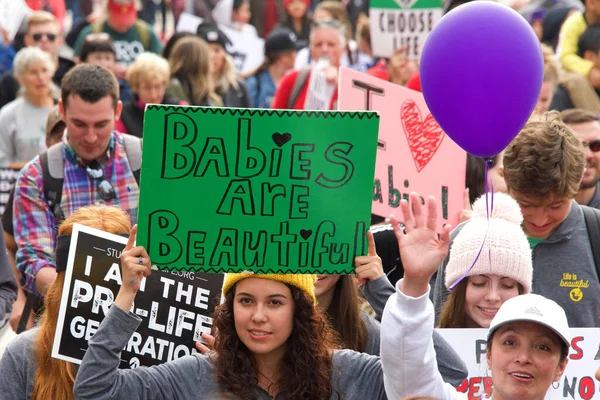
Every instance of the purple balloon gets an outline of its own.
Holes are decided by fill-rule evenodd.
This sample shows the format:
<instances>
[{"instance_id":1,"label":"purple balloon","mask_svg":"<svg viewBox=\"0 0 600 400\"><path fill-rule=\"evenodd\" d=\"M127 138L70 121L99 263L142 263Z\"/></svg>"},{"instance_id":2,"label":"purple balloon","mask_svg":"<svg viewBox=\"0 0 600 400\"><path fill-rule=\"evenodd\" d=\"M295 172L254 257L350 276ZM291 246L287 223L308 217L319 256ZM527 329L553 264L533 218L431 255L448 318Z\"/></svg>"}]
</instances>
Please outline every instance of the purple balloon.
<instances>
[{"instance_id":1,"label":"purple balloon","mask_svg":"<svg viewBox=\"0 0 600 400\"><path fill-rule=\"evenodd\" d=\"M456 143L470 154L481 157L491 157L503 151L524 126L534 110L542 85L544 64L539 40L525 19L511 8L489 1L476 1L462 5L445 15L432 29L423 48L420 65L420 73L422 92L430 111L440 126Z\"/></svg>"}]
</instances>

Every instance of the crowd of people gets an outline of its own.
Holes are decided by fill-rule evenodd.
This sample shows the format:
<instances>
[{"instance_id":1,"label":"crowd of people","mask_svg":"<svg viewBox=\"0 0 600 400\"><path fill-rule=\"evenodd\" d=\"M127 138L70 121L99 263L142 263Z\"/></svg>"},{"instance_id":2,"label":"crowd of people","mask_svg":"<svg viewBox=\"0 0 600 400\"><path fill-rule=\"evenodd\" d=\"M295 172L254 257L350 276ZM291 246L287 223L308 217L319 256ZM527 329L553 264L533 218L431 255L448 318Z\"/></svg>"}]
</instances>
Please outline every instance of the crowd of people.
<instances>
[{"instance_id":1,"label":"crowd of people","mask_svg":"<svg viewBox=\"0 0 600 400\"><path fill-rule=\"evenodd\" d=\"M209 398L264 399L462 399L456 389L469 374L464 361L434 328L487 328L486 360L494 384L492 399L542 399L566 370L571 343L570 328L600 328L600 24L600 10L594 0L502 1L520 12L538 36L544 60L544 75L538 102L530 120L503 152L487 160L468 155L465 182L465 203L458 226L437 231L436 199L413 193L401 202L397 217L372 216L366 254L355 257L355 275L225 274L223 302L216 308L212 333L195 344L198 353L156 366L119 370L120 353L142 320L130 311L142 279L152 273L150 256L142 246L135 246L145 105L150 104L309 110L337 110L339 67L347 67L419 92L419 62L400 47L389 57L379 57L372 52L368 0L232 0L228 22L217 19L218 0L88 0L26 0L30 9L14 39L4 30L0 64L0 167L20 171L1 220L0 283L0 336L13 339L0 347L0 399ZM54 256L67 250L74 223L130 237L121 257L122 286L79 366L51 356L65 275L65 261ZM264 64L252 72L237 71L226 30L264 38ZM164 16L171 12L176 22L186 10L204 19L195 32L167 32ZM439 2L445 13L463 5L464 0ZM486 194L488 178L495 190Z\"/></svg>"}]
</instances>

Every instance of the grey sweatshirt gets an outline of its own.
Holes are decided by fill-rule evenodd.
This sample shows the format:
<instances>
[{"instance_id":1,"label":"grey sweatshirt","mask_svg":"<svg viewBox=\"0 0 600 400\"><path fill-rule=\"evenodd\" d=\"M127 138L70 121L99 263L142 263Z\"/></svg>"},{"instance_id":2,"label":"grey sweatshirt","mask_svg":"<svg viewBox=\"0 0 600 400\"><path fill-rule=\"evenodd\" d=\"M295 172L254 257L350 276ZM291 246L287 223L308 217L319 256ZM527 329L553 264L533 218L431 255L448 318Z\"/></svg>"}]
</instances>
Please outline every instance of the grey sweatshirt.
<instances>
[{"instance_id":1,"label":"grey sweatshirt","mask_svg":"<svg viewBox=\"0 0 600 400\"><path fill-rule=\"evenodd\" d=\"M33 390L35 374L37 367L37 361L34 349L34 342L38 327L24 332L15 337L7 346L0 360L0 398L4 400L22 400L30 398Z\"/></svg>"},{"instance_id":2,"label":"grey sweatshirt","mask_svg":"<svg viewBox=\"0 0 600 400\"><path fill-rule=\"evenodd\" d=\"M456 387L461 384L468 375L468 370L466 365L462 359L448 343L443 338L435 329L433 332L433 341L438 369L444 381ZM397 291L385 275L377 279L369 281L361 287L363 295L375 311L377 319L381 320L385 306L390 296ZM378 323L376 333L370 327L369 332L369 343L376 337L378 346L380 342L380 327ZM377 353L369 353L371 354L380 355L378 348Z\"/></svg>"},{"instance_id":3,"label":"grey sweatshirt","mask_svg":"<svg viewBox=\"0 0 600 400\"><path fill-rule=\"evenodd\" d=\"M573 200L571 204L571 210L567 217L549 237L535 247L532 252L533 262L533 279L532 292L556 301L565 310L570 328L600 327L600 284L596 271L589 238L582 211L579 205ZM435 285L434 302L437 322L441 308L449 295L444 283L445 269L448 260L448 256L439 268ZM452 241L468 221L455 228L451 235ZM452 242L449 247L452 253Z\"/></svg>"},{"instance_id":4,"label":"grey sweatshirt","mask_svg":"<svg viewBox=\"0 0 600 400\"><path fill-rule=\"evenodd\" d=\"M82 400L124 399L128 400L141 399L220 399L224 396L219 390L214 367L208 357L197 354L188 356L153 367L141 367L129 370L119 370L120 353L142 320L132 313L126 313L117 307L111 307L96 333L89 341L89 346L79 369L74 389L75 396ZM332 386L340 391L343 399L387 399L384 389L381 360L377 357L348 350L334 351ZM266 392L257 386L254 395L256 400L272 400ZM277 396L277 400L282 400L282 396ZM338 397L334 394L331 399Z\"/></svg>"}]
</instances>

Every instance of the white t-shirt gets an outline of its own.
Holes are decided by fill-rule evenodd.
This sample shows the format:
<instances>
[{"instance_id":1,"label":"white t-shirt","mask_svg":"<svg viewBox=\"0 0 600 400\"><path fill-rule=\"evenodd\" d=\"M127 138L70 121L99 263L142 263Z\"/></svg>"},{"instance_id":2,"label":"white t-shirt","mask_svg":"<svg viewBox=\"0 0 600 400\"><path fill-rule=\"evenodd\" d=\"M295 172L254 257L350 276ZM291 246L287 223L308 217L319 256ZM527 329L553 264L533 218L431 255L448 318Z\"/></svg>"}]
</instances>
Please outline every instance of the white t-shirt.
<instances>
[{"instance_id":1,"label":"white t-shirt","mask_svg":"<svg viewBox=\"0 0 600 400\"><path fill-rule=\"evenodd\" d=\"M229 26L233 29L243 34L247 35L251 35L258 38L258 34L256 29L253 25L249 24L244 24L236 22L234 22Z\"/></svg>"}]
</instances>

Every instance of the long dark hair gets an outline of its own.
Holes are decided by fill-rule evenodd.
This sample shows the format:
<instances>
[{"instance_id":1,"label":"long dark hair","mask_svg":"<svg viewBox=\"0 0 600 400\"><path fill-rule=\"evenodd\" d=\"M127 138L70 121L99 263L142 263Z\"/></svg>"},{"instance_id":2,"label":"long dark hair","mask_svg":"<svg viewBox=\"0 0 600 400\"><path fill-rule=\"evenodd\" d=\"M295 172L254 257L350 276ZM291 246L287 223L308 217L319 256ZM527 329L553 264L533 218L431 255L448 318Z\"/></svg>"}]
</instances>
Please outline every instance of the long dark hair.
<instances>
[{"instance_id":1,"label":"long dark hair","mask_svg":"<svg viewBox=\"0 0 600 400\"><path fill-rule=\"evenodd\" d=\"M466 187L469 188L469 196L471 204L475 202L475 200L485 194L485 160L467 153L466 182ZM492 162L490 166L490 169L494 167L498 160L498 155L491 157Z\"/></svg>"},{"instance_id":2,"label":"long dark hair","mask_svg":"<svg viewBox=\"0 0 600 400\"><path fill-rule=\"evenodd\" d=\"M351 275L342 275L336 284L332 301L326 313L333 327L339 335L341 341L344 348L354 350L360 352L364 352L368 341L368 332L367 327L360 314L360 300L356 286Z\"/></svg>"},{"instance_id":3,"label":"long dark hair","mask_svg":"<svg viewBox=\"0 0 600 400\"><path fill-rule=\"evenodd\" d=\"M467 317L465 308L466 298L466 290L468 282L468 278L464 278L454 289L449 295L441 310L439 322L437 328L467 328Z\"/></svg>"},{"instance_id":4,"label":"long dark hair","mask_svg":"<svg viewBox=\"0 0 600 400\"><path fill-rule=\"evenodd\" d=\"M289 285L295 305L293 329L287 341L287 350L280 368L281 372L277 386L286 398L317 400L329 399L333 392L338 392L331 384L333 372L332 357L332 349L337 347L334 333L322 315L313 304L311 299L301 290ZM252 400L258 383L258 370L253 353L244 345L236 333L233 308L236 287L234 286L225 297L225 302L216 308L214 315L214 327L217 331L212 359L216 369L216 374L220 389L223 394L244 400Z\"/></svg>"},{"instance_id":5,"label":"long dark hair","mask_svg":"<svg viewBox=\"0 0 600 400\"><path fill-rule=\"evenodd\" d=\"M469 280L469 277L463 278L449 295L442 308L440 313L440 317L437 328L467 328L466 297L466 292ZM524 289L521 283L517 283L519 296L524 293Z\"/></svg>"}]
</instances>

